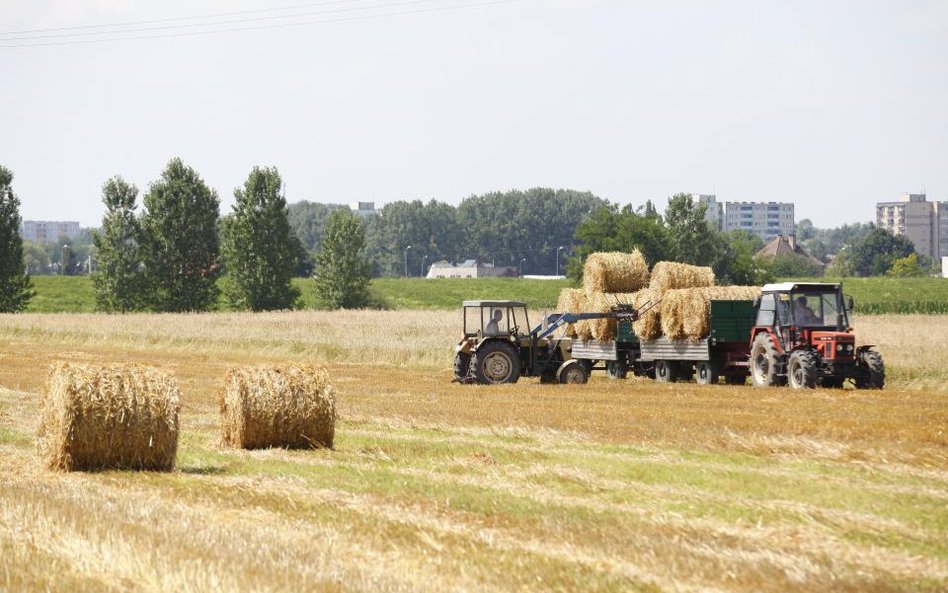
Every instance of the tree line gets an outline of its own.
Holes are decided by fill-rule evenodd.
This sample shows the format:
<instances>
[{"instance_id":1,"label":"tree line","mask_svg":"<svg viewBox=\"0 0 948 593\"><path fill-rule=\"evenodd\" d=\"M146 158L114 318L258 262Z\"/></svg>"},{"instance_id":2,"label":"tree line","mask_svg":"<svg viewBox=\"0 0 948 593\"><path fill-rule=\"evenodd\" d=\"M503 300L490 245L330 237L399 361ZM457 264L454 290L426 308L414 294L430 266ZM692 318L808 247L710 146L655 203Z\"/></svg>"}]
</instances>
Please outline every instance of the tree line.
<instances>
[{"instance_id":1,"label":"tree line","mask_svg":"<svg viewBox=\"0 0 948 593\"><path fill-rule=\"evenodd\" d=\"M12 190L12 172L0 166L0 311L23 310L32 293L28 272L38 262L60 260L63 273L73 270L94 251L93 282L99 311L200 311L214 308L221 292L234 309L265 310L294 308L300 295L289 280L294 276L313 276L315 292L327 308L365 306L370 276L422 276L435 261L474 259L514 268L521 274L581 274L583 258L596 251L641 249L650 263L665 260L712 266L721 282L756 285L780 277L819 276L823 267L804 257L756 258L764 242L746 231L718 232L705 222L705 206L684 193L669 197L662 213L651 200L639 208L613 204L588 192L546 188L492 193L466 198L457 206L433 200L393 201L374 215L357 218L346 206L302 202L287 204L277 169L255 167L242 187L236 189L234 211L221 218L219 198L192 168L173 158L142 198L143 211L138 213L138 189L117 176L104 182L101 196L106 209L101 228L91 233L91 241L62 241L39 249L19 240L19 202ZM797 225L797 239L825 262L835 253L827 272L834 275L923 275L932 263L917 255L910 241L867 223L821 231L805 219Z\"/></svg>"}]
</instances>

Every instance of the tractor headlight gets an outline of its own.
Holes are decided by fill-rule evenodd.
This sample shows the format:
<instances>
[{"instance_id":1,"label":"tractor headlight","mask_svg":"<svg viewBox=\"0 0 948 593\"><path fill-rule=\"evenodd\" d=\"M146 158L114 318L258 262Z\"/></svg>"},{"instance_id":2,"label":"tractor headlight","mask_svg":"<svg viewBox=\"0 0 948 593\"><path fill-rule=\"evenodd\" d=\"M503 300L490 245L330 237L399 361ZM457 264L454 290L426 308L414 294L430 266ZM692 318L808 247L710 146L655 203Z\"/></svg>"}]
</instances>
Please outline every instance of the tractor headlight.
<instances>
[{"instance_id":1,"label":"tractor headlight","mask_svg":"<svg viewBox=\"0 0 948 593\"><path fill-rule=\"evenodd\" d=\"M843 352L844 348L843 344L837 344L836 349L837 352Z\"/></svg>"},{"instance_id":2,"label":"tractor headlight","mask_svg":"<svg viewBox=\"0 0 948 593\"><path fill-rule=\"evenodd\" d=\"M852 353L854 349L854 345L850 344L849 343L846 347L846 350L848 353Z\"/></svg>"}]
</instances>

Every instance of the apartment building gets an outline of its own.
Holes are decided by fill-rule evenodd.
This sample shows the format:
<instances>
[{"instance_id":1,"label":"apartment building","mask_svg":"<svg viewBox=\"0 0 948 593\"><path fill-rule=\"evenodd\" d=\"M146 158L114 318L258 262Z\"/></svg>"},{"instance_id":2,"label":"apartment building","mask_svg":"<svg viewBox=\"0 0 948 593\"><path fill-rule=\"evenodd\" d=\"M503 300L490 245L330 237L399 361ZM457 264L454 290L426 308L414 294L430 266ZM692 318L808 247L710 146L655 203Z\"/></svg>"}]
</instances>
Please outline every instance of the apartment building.
<instances>
[{"instance_id":1,"label":"apartment building","mask_svg":"<svg viewBox=\"0 0 948 593\"><path fill-rule=\"evenodd\" d=\"M74 238L80 234L80 227L79 222L71 221L34 221L28 220L21 223L20 234L22 239L38 243L44 243L57 241L62 237Z\"/></svg>"},{"instance_id":2,"label":"apartment building","mask_svg":"<svg viewBox=\"0 0 948 593\"><path fill-rule=\"evenodd\" d=\"M760 237L764 242L768 242L780 235L787 236L795 234L795 212L793 203L763 202L726 202L723 229L726 233L733 230L746 230Z\"/></svg>"},{"instance_id":3,"label":"apartment building","mask_svg":"<svg viewBox=\"0 0 948 593\"><path fill-rule=\"evenodd\" d=\"M925 194L902 193L897 201L876 203L876 225L898 235L903 235L910 239L914 245L917 253L936 259L948 254L948 202L928 202Z\"/></svg>"}]
</instances>

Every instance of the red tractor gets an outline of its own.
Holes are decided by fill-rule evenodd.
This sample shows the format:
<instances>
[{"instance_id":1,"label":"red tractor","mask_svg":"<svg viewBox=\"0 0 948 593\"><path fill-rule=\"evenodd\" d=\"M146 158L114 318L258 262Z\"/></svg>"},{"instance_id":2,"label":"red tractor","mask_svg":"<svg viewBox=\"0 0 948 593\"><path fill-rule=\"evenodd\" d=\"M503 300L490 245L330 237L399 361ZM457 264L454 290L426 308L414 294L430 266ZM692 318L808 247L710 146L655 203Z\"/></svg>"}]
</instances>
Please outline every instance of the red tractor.
<instances>
[{"instance_id":1,"label":"red tractor","mask_svg":"<svg viewBox=\"0 0 948 593\"><path fill-rule=\"evenodd\" d=\"M850 379L858 389L883 389L885 381L885 371L882 356L869 345L855 346L855 333L849 324L848 313L852 308L852 297L844 297L841 284L831 283L802 283L786 282L765 285L756 307L757 319L751 335L750 372L754 384L758 386L790 385L795 388L812 388L817 386L839 388Z\"/></svg>"}]
</instances>

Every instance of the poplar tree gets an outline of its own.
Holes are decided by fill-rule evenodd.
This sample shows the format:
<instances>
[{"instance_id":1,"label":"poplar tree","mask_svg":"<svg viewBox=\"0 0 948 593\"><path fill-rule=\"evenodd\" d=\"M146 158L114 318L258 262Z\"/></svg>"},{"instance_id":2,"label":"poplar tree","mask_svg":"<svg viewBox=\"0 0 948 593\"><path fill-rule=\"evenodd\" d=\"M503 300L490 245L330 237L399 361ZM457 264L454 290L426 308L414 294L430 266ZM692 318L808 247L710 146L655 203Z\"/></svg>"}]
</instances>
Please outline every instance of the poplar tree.
<instances>
[{"instance_id":1,"label":"poplar tree","mask_svg":"<svg viewBox=\"0 0 948 593\"><path fill-rule=\"evenodd\" d=\"M360 220L348 210L336 210L331 213L321 247L316 257L316 271L315 275L316 293L323 306L332 309L343 308L347 309L363 307L368 303L368 288L371 268L365 254L365 234Z\"/></svg>"},{"instance_id":2,"label":"poplar tree","mask_svg":"<svg viewBox=\"0 0 948 593\"><path fill-rule=\"evenodd\" d=\"M117 176L106 181L102 188L102 200L107 209L102 221L102 230L93 234L93 241L95 246L96 270L92 276L97 310L109 312L125 312L140 309L144 301L141 265L140 226L135 213L138 189Z\"/></svg>"},{"instance_id":3,"label":"poplar tree","mask_svg":"<svg viewBox=\"0 0 948 593\"><path fill-rule=\"evenodd\" d=\"M222 249L226 270L225 296L233 308L257 311L293 308L301 293L291 283L301 245L290 228L286 200L281 194L282 182L277 169L254 167L242 189L235 190L236 201L233 214L222 222Z\"/></svg>"},{"instance_id":4,"label":"poplar tree","mask_svg":"<svg viewBox=\"0 0 948 593\"><path fill-rule=\"evenodd\" d=\"M154 310L167 312L206 311L215 306L218 295L217 285L219 244L217 229L219 214L219 198L192 168L176 158L170 161L159 180L151 184L143 199L145 211L141 219L143 256L149 304Z\"/></svg>"},{"instance_id":5,"label":"poplar tree","mask_svg":"<svg viewBox=\"0 0 948 593\"><path fill-rule=\"evenodd\" d=\"M21 223L19 211L20 201L11 188L13 173L6 168L0 165L0 312L6 313L23 311L34 294L30 277L25 272L22 239L19 234Z\"/></svg>"}]
</instances>

